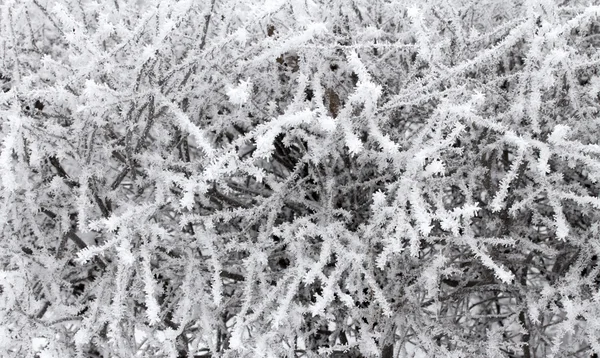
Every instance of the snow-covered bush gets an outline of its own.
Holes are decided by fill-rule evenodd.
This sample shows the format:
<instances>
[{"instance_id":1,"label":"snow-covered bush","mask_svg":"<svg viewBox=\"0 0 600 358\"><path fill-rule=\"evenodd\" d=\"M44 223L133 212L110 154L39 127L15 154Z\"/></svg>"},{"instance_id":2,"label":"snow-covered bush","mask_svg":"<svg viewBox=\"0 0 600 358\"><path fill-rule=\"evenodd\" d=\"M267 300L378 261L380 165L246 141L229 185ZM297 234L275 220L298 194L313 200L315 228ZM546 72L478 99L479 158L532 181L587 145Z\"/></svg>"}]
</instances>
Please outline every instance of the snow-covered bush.
<instances>
[{"instance_id":1,"label":"snow-covered bush","mask_svg":"<svg viewBox=\"0 0 600 358\"><path fill-rule=\"evenodd\" d=\"M600 353L600 240L600 147L597 143L600 130L600 7L583 1L521 0L446 1L362 0L209 0L0 0L0 355L10 357L309 357L330 355L337 357L537 357L588 356Z\"/></svg>"}]
</instances>

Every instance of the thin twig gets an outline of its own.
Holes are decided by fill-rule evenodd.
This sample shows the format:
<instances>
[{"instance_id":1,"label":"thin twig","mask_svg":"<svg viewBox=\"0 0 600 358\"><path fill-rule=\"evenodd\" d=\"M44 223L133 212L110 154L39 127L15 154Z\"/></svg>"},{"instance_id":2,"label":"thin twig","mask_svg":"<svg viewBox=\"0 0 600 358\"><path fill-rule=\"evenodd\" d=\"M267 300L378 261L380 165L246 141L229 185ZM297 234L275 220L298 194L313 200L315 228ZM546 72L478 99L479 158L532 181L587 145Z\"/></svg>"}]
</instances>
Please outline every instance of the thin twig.
<instances>
[{"instance_id":1,"label":"thin twig","mask_svg":"<svg viewBox=\"0 0 600 358\"><path fill-rule=\"evenodd\" d=\"M72 240L75 245L80 249L83 249L87 247L87 244L76 234L74 229L72 229L67 232L63 238L59 247L56 254L57 259L61 258L64 247L60 247L60 246L65 246L61 244L66 241L67 238ZM57 214L45 208L41 208L40 211L53 220L56 220ZM103 269L105 269L107 265L102 259L96 256L95 259L100 267Z\"/></svg>"}]
</instances>

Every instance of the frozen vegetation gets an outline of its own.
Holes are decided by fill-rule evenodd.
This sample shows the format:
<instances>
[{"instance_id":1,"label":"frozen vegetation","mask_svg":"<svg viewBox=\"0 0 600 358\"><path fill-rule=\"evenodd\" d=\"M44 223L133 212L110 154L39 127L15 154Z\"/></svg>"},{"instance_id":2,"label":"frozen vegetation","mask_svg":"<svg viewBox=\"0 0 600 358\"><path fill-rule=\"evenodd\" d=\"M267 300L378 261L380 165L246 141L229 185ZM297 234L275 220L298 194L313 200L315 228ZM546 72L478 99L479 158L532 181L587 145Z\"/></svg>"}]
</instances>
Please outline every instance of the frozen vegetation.
<instances>
[{"instance_id":1,"label":"frozen vegetation","mask_svg":"<svg viewBox=\"0 0 600 358\"><path fill-rule=\"evenodd\" d=\"M599 357L600 338L600 183L600 8L597 1L509 0L0 0L0 357L125 357L443 357L468 358Z\"/></svg>"}]
</instances>

